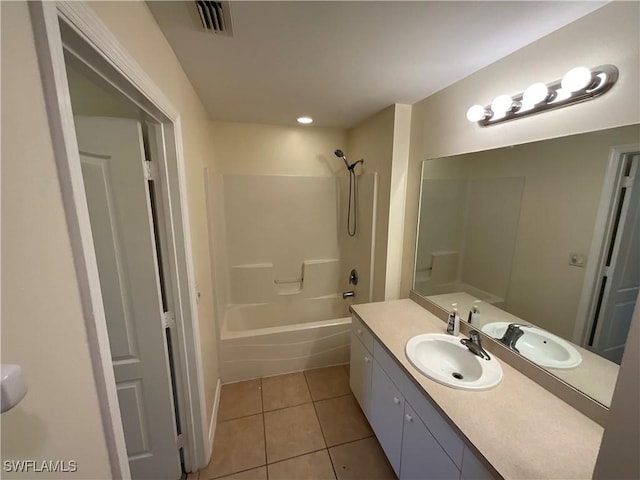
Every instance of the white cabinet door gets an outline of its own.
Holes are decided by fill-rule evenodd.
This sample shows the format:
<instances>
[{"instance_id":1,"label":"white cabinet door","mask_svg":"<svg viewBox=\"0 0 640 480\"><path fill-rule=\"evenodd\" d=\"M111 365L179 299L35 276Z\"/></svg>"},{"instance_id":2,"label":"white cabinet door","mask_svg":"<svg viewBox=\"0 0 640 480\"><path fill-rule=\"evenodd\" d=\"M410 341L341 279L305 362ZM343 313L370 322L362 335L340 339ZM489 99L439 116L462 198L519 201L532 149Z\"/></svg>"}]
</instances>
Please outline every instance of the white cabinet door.
<instances>
[{"instance_id":1,"label":"white cabinet door","mask_svg":"<svg viewBox=\"0 0 640 480\"><path fill-rule=\"evenodd\" d=\"M351 338L350 384L351 390L358 401L366 417L370 420L370 406L371 392L372 370L372 355L363 345L352 330Z\"/></svg>"},{"instance_id":2,"label":"white cabinet door","mask_svg":"<svg viewBox=\"0 0 640 480\"><path fill-rule=\"evenodd\" d=\"M374 359L373 368L371 402L371 414L370 423L395 472L399 476L401 453L404 409L404 398L377 362Z\"/></svg>"},{"instance_id":3,"label":"white cabinet door","mask_svg":"<svg viewBox=\"0 0 640 480\"><path fill-rule=\"evenodd\" d=\"M408 404L405 401L405 415L403 432L400 476L400 480L426 480L430 479L439 480L460 479L460 471L441 447Z\"/></svg>"}]
</instances>

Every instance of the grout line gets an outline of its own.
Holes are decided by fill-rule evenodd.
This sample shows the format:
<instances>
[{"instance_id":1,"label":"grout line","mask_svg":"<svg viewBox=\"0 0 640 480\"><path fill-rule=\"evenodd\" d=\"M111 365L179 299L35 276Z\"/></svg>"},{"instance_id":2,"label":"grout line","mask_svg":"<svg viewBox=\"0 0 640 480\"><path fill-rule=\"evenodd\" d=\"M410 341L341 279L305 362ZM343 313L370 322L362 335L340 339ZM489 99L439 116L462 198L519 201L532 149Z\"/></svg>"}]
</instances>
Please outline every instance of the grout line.
<instances>
[{"instance_id":1,"label":"grout line","mask_svg":"<svg viewBox=\"0 0 640 480\"><path fill-rule=\"evenodd\" d=\"M329 451L328 450L328 449L325 445L325 447L318 449L313 450L282 459L269 463L267 463L267 466L276 464L287 461L307 455L325 450Z\"/></svg>"},{"instance_id":2,"label":"grout line","mask_svg":"<svg viewBox=\"0 0 640 480\"><path fill-rule=\"evenodd\" d=\"M332 448L346 445L352 443L358 442L369 438L375 437L375 434L371 434L360 438L354 439L340 443L331 446L326 448Z\"/></svg>"},{"instance_id":3,"label":"grout line","mask_svg":"<svg viewBox=\"0 0 640 480\"><path fill-rule=\"evenodd\" d=\"M311 403L313 403L313 401L305 401L305 402L297 404L290 405L283 407L279 407L268 411L264 411L264 413L269 413L278 411L283 410L288 408L297 407Z\"/></svg>"},{"instance_id":4,"label":"grout line","mask_svg":"<svg viewBox=\"0 0 640 480\"><path fill-rule=\"evenodd\" d=\"M348 393L339 395L321 399L322 400L315 400L313 401L314 405L316 403L323 402L328 400L332 400L349 396L352 396L352 392L350 392Z\"/></svg>"},{"instance_id":5,"label":"grout line","mask_svg":"<svg viewBox=\"0 0 640 480\"><path fill-rule=\"evenodd\" d=\"M238 474L243 473L256 469L263 467L266 469L266 463L265 465L261 465L253 467L230 473L226 473L226 474L220 476L212 477L205 479L197 479L200 480L216 480L221 479L227 476L233 476Z\"/></svg>"}]
</instances>

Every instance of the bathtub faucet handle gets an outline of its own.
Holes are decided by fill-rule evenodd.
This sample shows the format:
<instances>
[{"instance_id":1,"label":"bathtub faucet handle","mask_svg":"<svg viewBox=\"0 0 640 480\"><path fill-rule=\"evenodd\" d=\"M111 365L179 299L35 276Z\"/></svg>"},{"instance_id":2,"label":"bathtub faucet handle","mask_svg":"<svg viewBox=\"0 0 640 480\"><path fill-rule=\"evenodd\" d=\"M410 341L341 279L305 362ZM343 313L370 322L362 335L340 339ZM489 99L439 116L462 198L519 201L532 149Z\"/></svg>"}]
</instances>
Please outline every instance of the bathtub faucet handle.
<instances>
[{"instance_id":1,"label":"bathtub faucet handle","mask_svg":"<svg viewBox=\"0 0 640 480\"><path fill-rule=\"evenodd\" d=\"M355 295L355 293L352 289L351 291L347 291L343 292L342 297L343 295L343 299L348 299L346 298L354 297Z\"/></svg>"}]
</instances>

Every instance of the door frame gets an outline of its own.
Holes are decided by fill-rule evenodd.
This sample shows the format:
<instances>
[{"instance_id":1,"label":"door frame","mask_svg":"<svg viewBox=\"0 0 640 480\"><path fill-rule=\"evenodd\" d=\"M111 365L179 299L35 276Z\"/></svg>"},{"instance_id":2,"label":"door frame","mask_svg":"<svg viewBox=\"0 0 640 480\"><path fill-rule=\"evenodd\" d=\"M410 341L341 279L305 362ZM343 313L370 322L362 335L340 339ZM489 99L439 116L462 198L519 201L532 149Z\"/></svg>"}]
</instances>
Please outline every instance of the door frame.
<instances>
[{"instance_id":1,"label":"door frame","mask_svg":"<svg viewBox=\"0 0 640 480\"><path fill-rule=\"evenodd\" d=\"M51 1L28 1L55 158L84 317L90 354L110 464L113 478L131 478L118 402L96 260L82 175L66 73L61 25L65 32L64 45L80 52L95 72L148 113L160 126L162 146L158 179L162 197L166 241L165 251L170 269L171 289L174 296L174 312L179 351L173 353L179 359L176 369L181 381L177 382L181 404L181 417L185 418L182 446L186 471L194 471L208 464L211 450L201 363L195 281L186 191L181 119L178 111L88 5L83 2Z\"/></svg>"},{"instance_id":2,"label":"door frame","mask_svg":"<svg viewBox=\"0 0 640 480\"><path fill-rule=\"evenodd\" d=\"M611 147L595 223L593 237L587 261L581 296L579 301L573 336L573 342L581 346L586 346L593 323L593 317L597 304L597 291L606 260L608 241L615 222L615 211L614 207L622 179L622 170L624 166L624 155L640 152L640 144L635 143Z\"/></svg>"}]
</instances>

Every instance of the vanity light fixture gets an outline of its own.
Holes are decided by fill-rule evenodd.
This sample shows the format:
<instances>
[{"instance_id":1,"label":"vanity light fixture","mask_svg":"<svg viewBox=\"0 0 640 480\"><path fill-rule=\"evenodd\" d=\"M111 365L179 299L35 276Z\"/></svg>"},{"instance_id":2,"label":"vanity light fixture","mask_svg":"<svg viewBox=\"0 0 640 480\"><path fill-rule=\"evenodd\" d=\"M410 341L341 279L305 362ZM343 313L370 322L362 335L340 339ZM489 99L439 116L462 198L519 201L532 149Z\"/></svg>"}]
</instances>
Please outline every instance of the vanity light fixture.
<instances>
[{"instance_id":1,"label":"vanity light fixture","mask_svg":"<svg viewBox=\"0 0 640 480\"><path fill-rule=\"evenodd\" d=\"M313 121L314 120L310 117L306 117L305 116L297 118L297 121L298 123L307 125L312 123Z\"/></svg>"},{"instance_id":2,"label":"vanity light fixture","mask_svg":"<svg viewBox=\"0 0 640 480\"><path fill-rule=\"evenodd\" d=\"M549 84L535 83L528 87L524 92L514 96L504 95L497 96L489 106L475 105L469 108L467 112L467 119L472 122L476 122L483 127L511 120L547 110L562 107L592 99L607 92L618 79L618 69L612 65L603 65L590 70L585 67L577 67L569 71L562 79Z\"/></svg>"}]
</instances>

